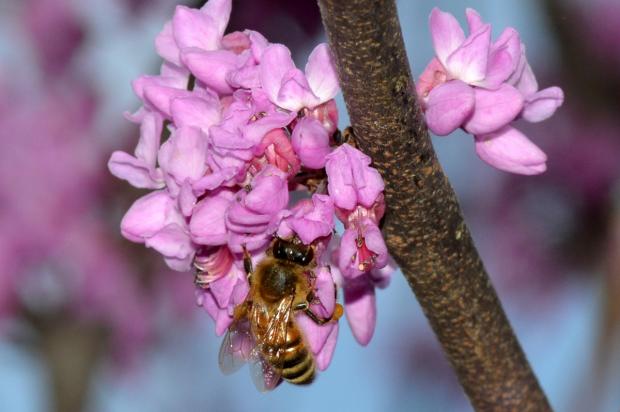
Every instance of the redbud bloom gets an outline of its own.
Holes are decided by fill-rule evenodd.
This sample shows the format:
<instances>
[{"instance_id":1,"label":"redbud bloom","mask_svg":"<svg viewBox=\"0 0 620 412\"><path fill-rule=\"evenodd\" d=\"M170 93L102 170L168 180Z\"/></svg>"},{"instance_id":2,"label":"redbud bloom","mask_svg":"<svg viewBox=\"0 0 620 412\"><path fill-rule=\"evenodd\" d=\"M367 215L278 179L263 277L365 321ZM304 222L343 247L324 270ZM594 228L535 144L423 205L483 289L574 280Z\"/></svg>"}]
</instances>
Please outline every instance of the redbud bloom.
<instances>
[{"instance_id":1,"label":"redbud bloom","mask_svg":"<svg viewBox=\"0 0 620 412\"><path fill-rule=\"evenodd\" d=\"M457 20L452 15L434 8L430 17L431 32L436 56L429 64L421 76L417 86L418 93L423 100L427 124L430 130L437 135L446 135L460 127L475 136L477 153L485 161L498 169L521 174L537 174L546 170L546 157L543 152L519 132L508 126L511 122L520 117L532 122L541 121L551 116L563 101L563 94L560 88L552 87L539 91L535 78L525 56L525 49L515 29L507 28L494 43L490 41L491 26L482 22L477 12L471 9L466 11L470 34L466 37Z\"/></svg>"},{"instance_id":2,"label":"redbud bloom","mask_svg":"<svg viewBox=\"0 0 620 412\"><path fill-rule=\"evenodd\" d=\"M352 210L359 204L364 206L370 208L384 188L383 180L377 170L369 166L371 162L370 157L353 147L347 144L343 144L328 155L325 167L328 178L328 189L330 196L334 201L335 206L343 209Z\"/></svg>"},{"instance_id":3,"label":"redbud bloom","mask_svg":"<svg viewBox=\"0 0 620 412\"><path fill-rule=\"evenodd\" d=\"M121 225L122 234L128 239L135 242L144 243L148 247L152 247L163 255L167 264L173 269L182 271L190 268L195 252L195 246L191 241L188 228L184 218L178 208L176 201L166 191L162 190L147 195L139 199L132 205L123 218Z\"/></svg>"},{"instance_id":4,"label":"redbud bloom","mask_svg":"<svg viewBox=\"0 0 620 412\"><path fill-rule=\"evenodd\" d=\"M305 69L305 74L295 67L290 51L283 45L273 44L264 51L260 66L260 79L262 86L272 102L282 108L296 112L306 107L311 109L332 99L339 91L338 79L328 46L324 44L318 45L311 54Z\"/></svg>"},{"instance_id":5,"label":"redbud bloom","mask_svg":"<svg viewBox=\"0 0 620 412\"><path fill-rule=\"evenodd\" d=\"M358 341L367 344L375 324L374 289L388 279L387 252L378 225L385 207L382 193L384 185L370 158L348 144L332 149L339 119L334 99L339 87L331 54L326 43L315 47L303 72L295 67L289 50L283 45L269 43L261 34L248 30L224 35L232 0L212 0L198 11L181 6L156 39L158 53L165 59L158 76L141 76L132 86L144 106L129 119L141 123L141 139L134 156L116 151L109 162L110 171L136 186L159 190L137 200L120 223L124 237L157 249L173 269L187 270L192 262L197 270L198 301L216 322L216 332L219 336L232 324L234 308L245 302L249 287L243 259L248 255L255 265L266 257L275 236L312 246L315 265L306 271L314 287L308 304L316 316L329 320L336 307L334 277L343 280L348 317ZM338 323L333 321L320 325L299 310L294 310L320 371L330 364L338 333ZM334 214L342 219L346 228L341 249L343 274L331 261L334 246L328 249L335 232ZM289 203L291 189L307 191L293 207ZM355 284L365 284L363 304L355 297ZM249 342L233 342L246 349L239 351L247 359ZM266 376L268 388L275 384L271 376Z\"/></svg>"},{"instance_id":6,"label":"redbud bloom","mask_svg":"<svg viewBox=\"0 0 620 412\"><path fill-rule=\"evenodd\" d=\"M320 169L325 166L326 156L330 153L331 149L329 145L329 137L328 132L322 124L316 119L304 117L300 120L295 127L292 134L291 139L293 147L298 154L302 165L314 169Z\"/></svg>"},{"instance_id":7,"label":"redbud bloom","mask_svg":"<svg viewBox=\"0 0 620 412\"><path fill-rule=\"evenodd\" d=\"M136 148L133 156L121 151L117 151L113 153L108 163L108 167L111 173L117 177L126 180L133 186L139 188L159 189L164 187L164 180L162 172L156 166L163 120L160 115L154 112L141 111L134 117L130 117L131 120L136 120L141 123L140 130L140 139Z\"/></svg>"},{"instance_id":8,"label":"redbud bloom","mask_svg":"<svg viewBox=\"0 0 620 412\"><path fill-rule=\"evenodd\" d=\"M290 237L296 234L305 244L310 244L320 237L325 237L331 235L334 229L334 209L333 202L329 196L320 194L314 194L311 199L304 199L298 202L291 210L291 214L283 220L281 225L278 231L278 235L284 238Z\"/></svg>"},{"instance_id":9,"label":"redbud bloom","mask_svg":"<svg viewBox=\"0 0 620 412\"><path fill-rule=\"evenodd\" d=\"M270 165L254 178L249 191L242 190L238 192L226 215L226 227L230 231L229 246L236 253L242 252L244 246L249 250L255 250L264 246L270 241L271 235L275 233L288 203L289 197L287 178L283 172Z\"/></svg>"}]
</instances>

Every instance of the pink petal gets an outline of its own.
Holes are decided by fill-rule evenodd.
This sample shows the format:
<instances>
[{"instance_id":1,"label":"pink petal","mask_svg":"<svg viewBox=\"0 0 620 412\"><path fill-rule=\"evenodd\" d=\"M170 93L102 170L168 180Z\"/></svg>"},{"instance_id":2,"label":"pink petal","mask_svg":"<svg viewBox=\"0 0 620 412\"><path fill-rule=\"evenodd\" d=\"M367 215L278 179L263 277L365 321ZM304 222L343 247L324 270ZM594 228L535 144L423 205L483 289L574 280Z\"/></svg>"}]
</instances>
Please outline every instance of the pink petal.
<instances>
[{"instance_id":1,"label":"pink petal","mask_svg":"<svg viewBox=\"0 0 620 412\"><path fill-rule=\"evenodd\" d=\"M471 34L463 44L453 53L447 58L445 66L450 74L454 77L470 84L481 81L485 78L486 74L491 35L491 29L490 25L484 25L477 31Z\"/></svg>"},{"instance_id":2,"label":"pink petal","mask_svg":"<svg viewBox=\"0 0 620 412\"><path fill-rule=\"evenodd\" d=\"M286 207L289 199L288 183L285 175L279 170L272 166L268 166L255 177L252 183L252 189L247 195L245 199L245 205L251 210L258 213L267 214L274 214Z\"/></svg>"},{"instance_id":3,"label":"pink petal","mask_svg":"<svg viewBox=\"0 0 620 412\"><path fill-rule=\"evenodd\" d=\"M173 177L179 185L188 178L191 182L197 181L204 175L207 169L206 161L207 147L207 139L203 132L199 129L194 127L185 127L176 130L168 140L162 145L159 155L159 160L162 170Z\"/></svg>"},{"instance_id":4,"label":"pink petal","mask_svg":"<svg viewBox=\"0 0 620 412\"><path fill-rule=\"evenodd\" d=\"M531 95L527 96L524 109L523 108L522 117L529 122L539 122L545 120L553 115L557 108L563 104L564 98L564 92L558 87L549 87Z\"/></svg>"},{"instance_id":5,"label":"pink petal","mask_svg":"<svg viewBox=\"0 0 620 412\"><path fill-rule=\"evenodd\" d=\"M482 136L476 136L476 152L481 159L496 168L513 173L528 175L540 174L546 170L546 163L547 157L544 152L531 142L527 137L517 130L511 127L506 127L496 132Z\"/></svg>"},{"instance_id":6,"label":"pink petal","mask_svg":"<svg viewBox=\"0 0 620 412\"><path fill-rule=\"evenodd\" d=\"M220 122L220 105L219 98L214 95L207 94L203 97L193 96L177 98L172 101L171 108L171 114L174 122L177 127L181 128L185 126L193 126L201 129L207 133L210 127Z\"/></svg>"},{"instance_id":7,"label":"pink petal","mask_svg":"<svg viewBox=\"0 0 620 412\"><path fill-rule=\"evenodd\" d=\"M433 44L436 55L441 63L445 66L448 58L465 40L465 35L460 25L454 16L435 7L430 14L430 27Z\"/></svg>"},{"instance_id":8,"label":"pink petal","mask_svg":"<svg viewBox=\"0 0 620 412\"><path fill-rule=\"evenodd\" d=\"M238 278L238 270L234 264L231 267L231 268L229 273L210 283L209 286L215 299L217 303L220 308L227 308L231 299L232 294L235 286L236 286Z\"/></svg>"},{"instance_id":9,"label":"pink petal","mask_svg":"<svg viewBox=\"0 0 620 412\"><path fill-rule=\"evenodd\" d=\"M344 291L345 311L347 319L356 340L363 346L367 345L370 341L374 332L376 321L376 310L375 291L373 286L368 282L359 282L352 286L345 286Z\"/></svg>"},{"instance_id":10,"label":"pink petal","mask_svg":"<svg viewBox=\"0 0 620 412\"><path fill-rule=\"evenodd\" d=\"M489 56L487 71L485 79L475 83L478 86L490 89L496 89L504 82L506 82L517 69L521 56L521 43L519 35L517 31L511 28L506 28L498 40L491 46L491 50Z\"/></svg>"},{"instance_id":11,"label":"pink petal","mask_svg":"<svg viewBox=\"0 0 620 412\"><path fill-rule=\"evenodd\" d=\"M281 87L277 97L279 106L292 111L296 112L304 107L313 108L321 103L320 99L316 96L312 92L306 78L301 70L297 69L288 72L283 78Z\"/></svg>"},{"instance_id":12,"label":"pink petal","mask_svg":"<svg viewBox=\"0 0 620 412\"><path fill-rule=\"evenodd\" d=\"M514 86L526 97L531 95L538 91L538 84L535 76L530 65L526 62L521 75ZM525 60L525 56L523 55L523 59Z\"/></svg>"},{"instance_id":13,"label":"pink petal","mask_svg":"<svg viewBox=\"0 0 620 412\"><path fill-rule=\"evenodd\" d=\"M183 50L182 55L182 60L192 73L208 87L222 95L232 94L233 90L227 80L228 73L236 69L238 65L239 56L227 50L205 51L193 48Z\"/></svg>"},{"instance_id":14,"label":"pink petal","mask_svg":"<svg viewBox=\"0 0 620 412\"><path fill-rule=\"evenodd\" d=\"M484 24L481 17L477 11L471 8L467 8L466 11L466 16L470 33L472 33L480 29Z\"/></svg>"},{"instance_id":15,"label":"pink petal","mask_svg":"<svg viewBox=\"0 0 620 412\"><path fill-rule=\"evenodd\" d=\"M317 120L312 118L304 117L296 124L291 137L292 146L298 156L303 166L315 169L320 169L324 167L326 160L326 156L330 153L331 149L329 143L329 137L327 132L321 123Z\"/></svg>"},{"instance_id":16,"label":"pink petal","mask_svg":"<svg viewBox=\"0 0 620 412\"><path fill-rule=\"evenodd\" d=\"M192 186L189 180L190 179L186 179L181 186L180 191L178 196L179 208L182 214L187 217L191 216L194 207L196 203L196 197L193 192Z\"/></svg>"},{"instance_id":17,"label":"pink petal","mask_svg":"<svg viewBox=\"0 0 620 412\"><path fill-rule=\"evenodd\" d=\"M193 240L198 244L215 246L226 244L228 234L225 222L225 214L229 207L234 196L230 191L221 191L218 195L206 197L199 202L194 209L189 225L189 229Z\"/></svg>"},{"instance_id":18,"label":"pink petal","mask_svg":"<svg viewBox=\"0 0 620 412\"><path fill-rule=\"evenodd\" d=\"M321 43L313 50L309 57L308 62L305 68L305 73L310 87L313 93L320 99L321 103L325 102L335 97L339 90L338 77L332 55L328 45L325 43Z\"/></svg>"},{"instance_id":19,"label":"pink petal","mask_svg":"<svg viewBox=\"0 0 620 412\"><path fill-rule=\"evenodd\" d=\"M318 354L315 355L315 359L317 367L320 371L325 371L331 362L335 348L338 336L339 328L339 324L335 323L321 350Z\"/></svg>"},{"instance_id":20,"label":"pink petal","mask_svg":"<svg viewBox=\"0 0 620 412\"><path fill-rule=\"evenodd\" d=\"M195 251L195 249L187 233L178 225L173 223L166 226L152 236L145 240L145 245L154 249L161 253L166 258L166 262L171 269L179 271L186 271L190 269Z\"/></svg>"},{"instance_id":21,"label":"pink petal","mask_svg":"<svg viewBox=\"0 0 620 412\"><path fill-rule=\"evenodd\" d=\"M221 37L225 31L230 17L232 6L232 0L209 0L200 10L205 14L211 17L220 36Z\"/></svg>"},{"instance_id":22,"label":"pink petal","mask_svg":"<svg viewBox=\"0 0 620 412\"><path fill-rule=\"evenodd\" d=\"M203 50L217 50L220 46L222 34L212 18L208 15L199 10L190 8L185 6L177 6L172 21L172 25L174 37L179 49L190 48L197 48Z\"/></svg>"},{"instance_id":23,"label":"pink petal","mask_svg":"<svg viewBox=\"0 0 620 412\"><path fill-rule=\"evenodd\" d=\"M158 55L167 61L178 66L181 66L180 54L179 49L174 39L172 26L172 22L167 22L164 26L163 30L158 34L155 40L155 47Z\"/></svg>"},{"instance_id":24,"label":"pink petal","mask_svg":"<svg viewBox=\"0 0 620 412\"><path fill-rule=\"evenodd\" d=\"M488 90L480 88L475 88L475 105L473 113L469 119L465 122L464 127L466 131L472 134L484 134L493 132L505 126L515 119L521 111L523 107L523 98L520 92L508 84L504 84L496 90Z\"/></svg>"},{"instance_id":25,"label":"pink petal","mask_svg":"<svg viewBox=\"0 0 620 412\"><path fill-rule=\"evenodd\" d=\"M246 30L250 39L251 43L251 48L252 54L256 62L259 63L261 59L264 52L270 44L264 36L258 32L250 30Z\"/></svg>"},{"instance_id":26,"label":"pink petal","mask_svg":"<svg viewBox=\"0 0 620 412\"><path fill-rule=\"evenodd\" d=\"M463 123L471 114L474 107L475 96L473 88L459 80L452 80L436 87L428 94L427 107L425 114L427 124L430 130L436 135L443 136L448 134L460 127Z\"/></svg>"},{"instance_id":27,"label":"pink petal","mask_svg":"<svg viewBox=\"0 0 620 412\"><path fill-rule=\"evenodd\" d=\"M336 325L333 323L328 323L323 325L319 325L309 318L304 312L296 316L296 320L304 335L313 354L319 353L321 351L333 329Z\"/></svg>"},{"instance_id":28,"label":"pink petal","mask_svg":"<svg viewBox=\"0 0 620 412\"><path fill-rule=\"evenodd\" d=\"M327 195L313 194L311 202L300 202L301 205L307 205L301 210L295 211L294 215L289 219L288 223L293 231L299 236L303 243L309 244L318 238L330 235L334 229L334 221L333 217L334 211L333 201Z\"/></svg>"},{"instance_id":29,"label":"pink petal","mask_svg":"<svg viewBox=\"0 0 620 412\"><path fill-rule=\"evenodd\" d=\"M359 204L369 208L373 205L379 195L383 191L384 185L383 181L377 170L369 166L371 159L360 151L347 144L343 144L328 155L325 167L328 177L328 191L334 202L337 207L349 210L353 209Z\"/></svg>"},{"instance_id":30,"label":"pink petal","mask_svg":"<svg viewBox=\"0 0 620 412\"><path fill-rule=\"evenodd\" d=\"M124 152L119 151L115 151L110 158L108 165L111 174L121 179L126 180L134 187L139 188L158 189L164 187L164 182L161 173L156 173L154 169L150 168L142 159L138 159Z\"/></svg>"},{"instance_id":31,"label":"pink petal","mask_svg":"<svg viewBox=\"0 0 620 412\"><path fill-rule=\"evenodd\" d=\"M266 48L262 55L259 74L261 83L264 90L272 102L286 109L294 111L299 110L301 106L299 101L280 102L279 95L283 80L288 73L296 69L295 65L291 57L290 51L285 46L278 44L272 44Z\"/></svg>"},{"instance_id":32,"label":"pink petal","mask_svg":"<svg viewBox=\"0 0 620 412\"><path fill-rule=\"evenodd\" d=\"M295 119L296 115L295 113L286 113L277 111L277 112L271 113L257 120L252 122L243 129L243 139L249 143L249 147L258 145L267 133L273 130L286 127L289 124Z\"/></svg>"},{"instance_id":33,"label":"pink petal","mask_svg":"<svg viewBox=\"0 0 620 412\"><path fill-rule=\"evenodd\" d=\"M136 200L126 213L121 222L121 231L124 237L135 242L143 242L145 238L151 237L165 226L172 223L176 223L180 225L184 224L184 219L177 209L175 200L164 190L160 190L151 193Z\"/></svg>"},{"instance_id":34,"label":"pink petal","mask_svg":"<svg viewBox=\"0 0 620 412\"><path fill-rule=\"evenodd\" d=\"M151 112L146 112L142 119L140 129L140 138L137 146L134 152L135 156L139 159L143 159L146 165L155 168L159 149L163 124L163 119L157 113Z\"/></svg>"}]
</instances>

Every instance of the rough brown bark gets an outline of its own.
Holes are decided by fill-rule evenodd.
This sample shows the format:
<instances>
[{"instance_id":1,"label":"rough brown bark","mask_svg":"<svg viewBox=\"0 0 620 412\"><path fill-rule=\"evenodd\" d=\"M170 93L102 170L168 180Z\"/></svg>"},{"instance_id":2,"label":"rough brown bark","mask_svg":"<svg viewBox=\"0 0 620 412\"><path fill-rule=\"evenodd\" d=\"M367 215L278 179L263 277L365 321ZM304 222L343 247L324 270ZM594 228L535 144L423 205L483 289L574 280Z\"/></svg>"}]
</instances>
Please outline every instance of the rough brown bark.
<instances>
[{"instance_id":1,"label":"rough brown bark","mask_svg":"<svg viewBox=\"0 0 620 412\"><path fill-rule=\"evenodd\" d=\"M399 264L476 410L548 411L550 406L512 330L481 261L460 211L456 196L440 166L430 140L414 90L414 85L405 51L394 0L319 0L323 21L335 57L347 107L360 149L371 156L386 182L385 195L388 208L383 229L390 252Z\"/></svg>"}]
</instances>

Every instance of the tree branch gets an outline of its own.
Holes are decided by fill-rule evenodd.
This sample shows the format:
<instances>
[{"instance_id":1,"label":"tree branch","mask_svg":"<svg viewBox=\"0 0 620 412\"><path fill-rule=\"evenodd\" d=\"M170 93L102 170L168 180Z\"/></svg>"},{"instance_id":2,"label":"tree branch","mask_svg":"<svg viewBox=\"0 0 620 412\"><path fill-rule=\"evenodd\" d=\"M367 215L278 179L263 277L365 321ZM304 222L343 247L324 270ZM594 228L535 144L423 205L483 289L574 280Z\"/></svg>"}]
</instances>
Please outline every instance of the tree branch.
<instances>
[{"instance_id":1,"label":"tree branch","mask_svg":"<svg viewBox=\"0 0 620 412\"><path fill-rule=\"evenodd\" d=\"M430 140L416 96L403 42L394 0L319 0L323 21L335 57L347 107L360 149L370 155L386 182L385 195L388 209L383 229L390 252L400 266L456 372L465 391L477 410L548 411L550 407L511 328L478 254L463 218L454 192L440 166Z\"/></svg>"}]
</instances>

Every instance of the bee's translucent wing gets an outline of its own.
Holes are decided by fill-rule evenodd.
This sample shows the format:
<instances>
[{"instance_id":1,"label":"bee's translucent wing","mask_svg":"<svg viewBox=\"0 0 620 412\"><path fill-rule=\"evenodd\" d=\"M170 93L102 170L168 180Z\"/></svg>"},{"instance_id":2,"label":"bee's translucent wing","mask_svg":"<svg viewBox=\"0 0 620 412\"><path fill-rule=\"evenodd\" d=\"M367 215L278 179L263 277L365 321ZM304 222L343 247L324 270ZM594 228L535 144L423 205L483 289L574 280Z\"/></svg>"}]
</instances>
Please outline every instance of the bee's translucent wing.
<instances>
[{"instance_id":1,"label":"bee's translucent wing","mask_svg":"<svg viewBox=\"0 0 620 412\"><path fill-rule=\"evenodd\" d=\"M250 369L252 379L257 389L262 392L269 391L277 387L281 380L281 369L282 363L280 360L285 349L288 325L292 311L294 296L292 295L283 299L278 305L274 312L269 314L269 321L267 326L257 337L256 358L252 363ZM268 360L264 357L267 356Z\"/></svg>"},{"instance_id":2,"label":"bee's translucent wing","mask_svg":"<svg viewBox=\"0 0 620 412\"><path fill-rule=\"evenodd\" d=\"M255 386L259 392L265 392L273 390L281 381L281 374L275 369L265 360L260 356L257 357L250 365L250 375Z\"/></svg>"},{"instance_id":3,"label":"bee's translucent wing","mask_svg":"<svg viewBox=\"0 0 620 412\"><path fill-rule=\"evenodd\" d=\"M250 361L253 349L255 345L249 330L249 325L247 321L237 321L232 324L226 334L220 348L219 355L219 366L222 373L228 375L233 373L240 369L246 362Z\"/></svg>"}]
</instances>

